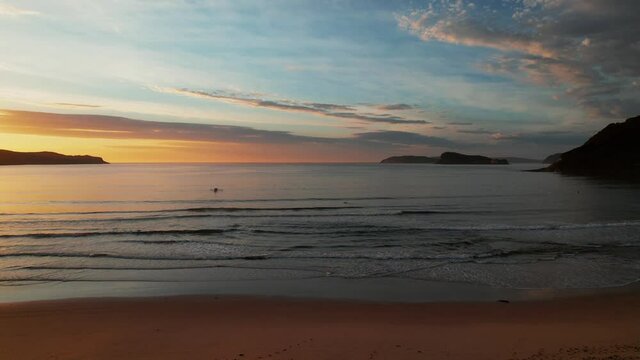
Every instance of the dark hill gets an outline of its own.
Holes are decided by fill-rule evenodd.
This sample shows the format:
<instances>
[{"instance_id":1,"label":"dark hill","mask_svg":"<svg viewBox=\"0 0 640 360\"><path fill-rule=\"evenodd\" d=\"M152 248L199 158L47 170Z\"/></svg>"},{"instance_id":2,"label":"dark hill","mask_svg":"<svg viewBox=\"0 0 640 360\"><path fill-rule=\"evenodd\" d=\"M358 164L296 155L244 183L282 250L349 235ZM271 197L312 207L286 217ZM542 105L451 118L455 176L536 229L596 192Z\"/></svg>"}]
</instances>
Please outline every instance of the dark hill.
<instances>
[{"instance_id":1,"label":"dark hill","mask_svg":"<svg viewBox=\"0 0 640 360\"><path fill-rule=\"evenodd\" d=\"M507 165L508 161L505 159L495 159L483 156L477 155L469 155L452 152L446 152L441 155L440 160L436 163L441 164L463 164L486 165Z\"/></svg>"},{"instance_id":2,"label":"dark hill","mask_svg":"<svg viewBox=\"0 0 640 360\"><path fill-rule=\"evenodd\" d=\"M547 164L551 164L559 160L562 154L563 153L556 153L546 157L543 161L543 163Z\"/></svg>"},{"instance_id":3,"label":"dark hill","mask_svg":"<svg viewBox=\"0 0 640 360\"><path fill-rule=\"evenodd\" d=\"M567 174L600 176L622 178L640 178L640 115L620 123L612 123L589 139L586 143L579 147L562 154L559 160L543 170L559 172Z\"/></svg>"},{"instance_id":4,"label":"dark hill","mask_svg":"<svg viewBox=\"0 0 640 360\"><path fill-rule=\"evenodd\" d=\"M0 165L45 165L68 164L109 164L102 159L103 158L85 155L79 156L70 156L52 152L17 152L6 150L0 150Z\"/></svg>"}]
</instances>

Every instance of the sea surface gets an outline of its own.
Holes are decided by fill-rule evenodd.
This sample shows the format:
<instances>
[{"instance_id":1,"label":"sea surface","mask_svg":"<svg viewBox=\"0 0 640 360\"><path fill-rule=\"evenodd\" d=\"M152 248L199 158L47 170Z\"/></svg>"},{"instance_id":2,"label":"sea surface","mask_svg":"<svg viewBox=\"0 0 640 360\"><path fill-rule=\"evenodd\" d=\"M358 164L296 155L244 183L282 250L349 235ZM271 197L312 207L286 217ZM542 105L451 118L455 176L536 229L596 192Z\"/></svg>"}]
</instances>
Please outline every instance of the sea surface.
<instances>
[{"instance_id":1,"label":"sea surface","mask_svg":"<svg viewBox=\"0 0 640 360\"><path fill-rule=\"evenodd\" d=\"M587 289L615 287L637 282L640 277L640 185L555 174L522 172L536 165L482 166L451 166L424 164L245 165L173 165L128 164L124 165L18 166L0 167L0 301L26 300L81 296L112 296L149 294L230 293L309 296L365 288L372 294L391 295L427 289L441 289L444 284L466 284L478 289Z\"/></svg>"}]
</instances>

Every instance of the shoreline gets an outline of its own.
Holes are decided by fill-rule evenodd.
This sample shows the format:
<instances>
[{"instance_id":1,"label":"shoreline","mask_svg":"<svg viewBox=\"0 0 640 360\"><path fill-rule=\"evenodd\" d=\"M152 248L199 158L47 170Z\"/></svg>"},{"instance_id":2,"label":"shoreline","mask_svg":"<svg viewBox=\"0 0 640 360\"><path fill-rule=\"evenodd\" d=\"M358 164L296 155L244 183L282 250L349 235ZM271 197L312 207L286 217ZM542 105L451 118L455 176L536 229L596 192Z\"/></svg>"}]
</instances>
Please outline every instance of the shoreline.
<instances>
[{"instance_id":1,"label":"shoreline","mask_svg":"<svg viewBox=\"0 0 640 360\"><path fill-rule=\"evenodd\" d=\"M331 301L352 301L366 303L408 303L461 302L491 302L503 299L518 301L538 300L542 301L575 297L640 292L640 280L623 285L595 288L571 288L561 289L535 288L531 289L494 287L482 284L424 280L392 277L384 278L366 278L354 279L334 277L318 277L313 278L256 280L173 282L150 282L88 281L50 282L30 284L8 285L0 287L0 304L42 301L49 301L94 298L140 298L198 296L252 297Z\"/></svg>"},{"instance_id":2,"label":"shoreline","mask_svg":"<svg viewBox=\"0 0 640 360\"><path fill-rule=\"evenodd\" d=\"M218 359L527 359L639 359L640 352L640 292L636 291L531 301L399 303L245 296L177 296L173 297L73 299L0 304L0 358L15 359L55 358Z\"/></svg>"}]
</instances>

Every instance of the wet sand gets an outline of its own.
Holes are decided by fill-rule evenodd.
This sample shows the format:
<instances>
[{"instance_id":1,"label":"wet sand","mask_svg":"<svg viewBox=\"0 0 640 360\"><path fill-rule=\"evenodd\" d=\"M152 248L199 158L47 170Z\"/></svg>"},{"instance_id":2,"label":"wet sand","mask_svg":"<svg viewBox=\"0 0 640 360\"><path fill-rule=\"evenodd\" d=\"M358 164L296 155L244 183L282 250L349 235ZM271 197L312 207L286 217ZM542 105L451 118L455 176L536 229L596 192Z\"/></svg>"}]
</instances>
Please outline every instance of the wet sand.
<instances>
[{"instance_id":1,"label":"wet sand","mask_svg":"<svg viewBox=\"0 0 640 360\"><path fill-rule=\"evenodd\" d=\"M640 294L636 292L532 302L449 303L400 304L238 297L176 297L129 299L89 299L0 304L0 359L475 359L640 359Z\"/></svg>"}]
</instances>

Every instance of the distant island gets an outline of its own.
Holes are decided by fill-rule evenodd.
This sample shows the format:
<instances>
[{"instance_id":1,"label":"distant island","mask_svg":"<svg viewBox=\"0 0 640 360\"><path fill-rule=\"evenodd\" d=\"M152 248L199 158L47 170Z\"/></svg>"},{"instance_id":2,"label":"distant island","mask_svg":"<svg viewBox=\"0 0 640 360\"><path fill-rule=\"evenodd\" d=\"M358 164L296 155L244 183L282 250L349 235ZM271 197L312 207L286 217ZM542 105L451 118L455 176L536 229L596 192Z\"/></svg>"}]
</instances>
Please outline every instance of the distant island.
<instances>
[{"instance_id":1,"label":"distant island","mask_svg":"<svg viewBox=\"0 0 640 360\"><path fill-rule=\"evenodd\" d=\"M466 164L477 165L506 165L510 163L505 159L498 159L477 155L469 155L452 152L443 152L440 157L415 156L411 155L403 156L396 156L387 158L381 161L381 163L430 163L435 164L458 165Z\"/></svg>"},{"instance_id":2,"label":"distant island","mask_svg":"<svg viewBox=\"0 0 640 360\"><path fill-rule=\"evenodd\" d=\"M556 172L577 175L588 175L621 178L633 178L640 179L640 116L636 116L621 123L614 123L610 124L593 136L581 146L561 154L558 160L545 168L532 171Z\"/></svg>"},{"instance_id":3,"label":"distant island","mask_svg":"<svg viewBox=\"0 0 640 360\"><path fill-rule=\"evenodd\" d=\"M0 150L0 165L49 165L72 164L109 164L105 161L100 157L96 157L87 155L73 156L65 155L53 152L17 152L6 150Z\"/></svg>"}]
</instances>

